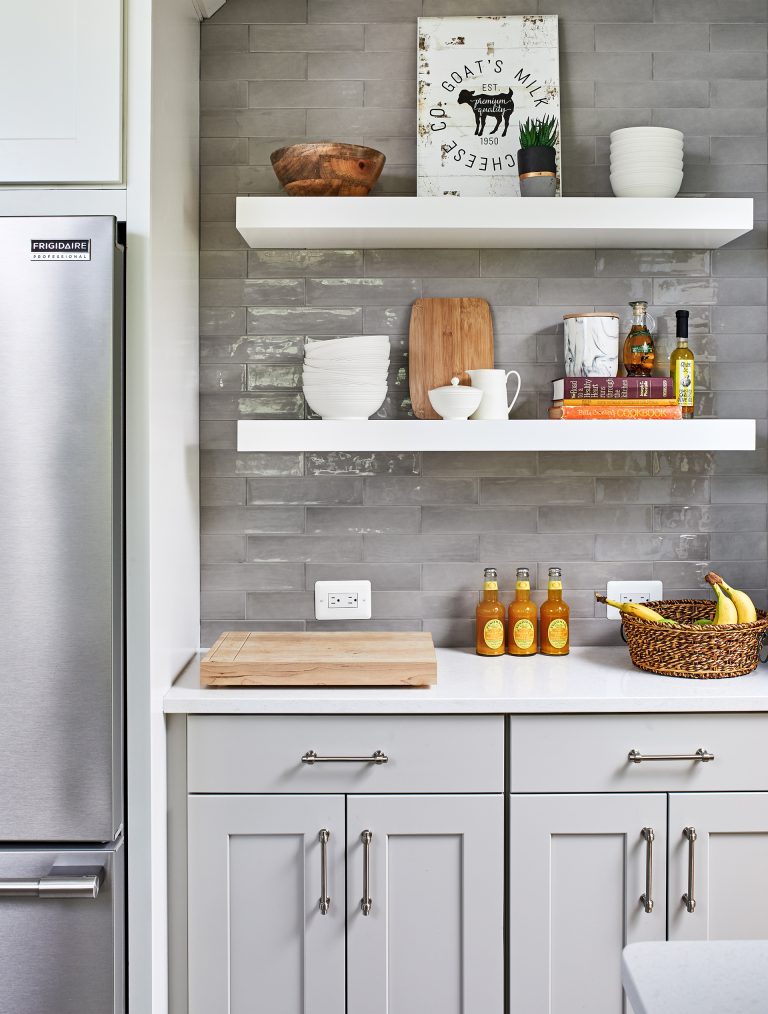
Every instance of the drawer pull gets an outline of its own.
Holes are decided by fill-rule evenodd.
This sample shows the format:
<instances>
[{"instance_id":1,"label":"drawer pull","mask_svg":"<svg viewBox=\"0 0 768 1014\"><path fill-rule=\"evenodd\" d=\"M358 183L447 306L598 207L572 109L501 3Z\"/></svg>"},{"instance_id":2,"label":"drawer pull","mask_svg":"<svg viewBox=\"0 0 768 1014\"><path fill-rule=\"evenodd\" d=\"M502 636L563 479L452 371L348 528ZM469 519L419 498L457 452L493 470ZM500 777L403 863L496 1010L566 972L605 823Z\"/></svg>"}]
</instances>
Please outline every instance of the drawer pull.
<instances>
[{"instance_id":1,"label":"drawer pull","mask_svg":"<svg viewBox=\"0 0 768 1014\"><path fill-rule=\"evenodd\" d=\"M697 761L706 762L715 760L715 755L703 748L699 748L695 753L689 754L642 754L636 749L631 750L628 755L628 761L638 764L647 761Z\"/></svg>"},{"instance_id":2,"label":"drawer pull","mask_svg":"<svg viewBox=\"0 0 768 1014\"><path fill-rule=\"evenodd\" d=\"M321 829L318 835L321 847L321 895L319 903L319 908L322 915L327 915L330 907L330 899L328 891L328 844L330 836L330 832L326 829Z\"/></svg>"},{"instance_id":3,"label":"drawer pull","mask_svg":"<svg viewBox=\"0 0 768 1014\"><path fill-rule=\"evenodd\" d=\"M360 903L361 911L364 916L368 916L372 909L372 900L370 896L370 851L373 834L370 830L366 830L361 833L361 840L363 847L363 895Z\"/></svg>"},{"instance_id":4,"label":"drawer pull","mask_svg":"<svg viewBox=\"0 0 768 1014\"><path fill-rule=\"evenodd\" d=\"M646 842L646 862L645 885L645 892L640 899L646 913L652 913L654 905L652 894L653 868L653 843L655 839L655 833L653 829L649 827L644 827L641 832L642 836Z\"/></svg>"},{"instance_id":5,"label":"drawer pull","mask_svg":"<svg viewBox=\"0 0 768 1014\"><path fill-rule=\"evenodd\" d=\"M695 843L697 839L697 833L694 827L687 827L683 829L683 835L687 838L689 847L688 854L688 890L682 897L682 902L684 903L688 913L693 913L696 907L696 903L694 893L694 879Z\"/></svg>"},{"instance_id":6,"label":"drawer pull","mask_svg":"<svg viewBox=\"0 0 768 1014\"><path fill-rule=\"evenodd\" d=\"M320 756L315 751L311 750L305 753L301 758L302 763L311 765L317 763L371 763L379 765L388 763L389 757L380 750L376 750L371 756Z\"/></svg>"}]
</instances>

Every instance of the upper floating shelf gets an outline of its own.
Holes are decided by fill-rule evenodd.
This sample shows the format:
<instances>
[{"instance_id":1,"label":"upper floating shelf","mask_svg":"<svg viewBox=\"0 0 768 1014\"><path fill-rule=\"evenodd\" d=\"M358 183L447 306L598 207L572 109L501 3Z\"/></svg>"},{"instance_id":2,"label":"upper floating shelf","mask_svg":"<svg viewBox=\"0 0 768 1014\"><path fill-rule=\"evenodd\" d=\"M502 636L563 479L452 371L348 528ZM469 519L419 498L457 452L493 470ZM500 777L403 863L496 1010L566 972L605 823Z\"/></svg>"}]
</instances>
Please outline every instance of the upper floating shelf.
<instances>
[{"instance_id":1,"label":"upper floating shelf","mask_svg":"<svg viewBox=\"0 0 768 1014\"><path fill-rule=\"evenodd\" d=\"M251 247L327 249L352 248L691 248L714 249L750 231L753 226L753 202L751 198L630 198L584 197L559 198L337 197L300 198L243 196L237 198L236 227Z\"/></svg>"},{"instance_id":2,"label":"upper floating shelf","mask_svg":"<svg viewBox=\"0 0 768 1014\"><path fill-rule=\"evenodd\" d=\"M309 420L242 420L238 422L237 447L239 452L422 451L623 451L629 450L692 451L755 450L756 421L748 419L648 420L578 420L442 421L408 419L403 420L333 421Z\"/></svg>"}]
</instances>

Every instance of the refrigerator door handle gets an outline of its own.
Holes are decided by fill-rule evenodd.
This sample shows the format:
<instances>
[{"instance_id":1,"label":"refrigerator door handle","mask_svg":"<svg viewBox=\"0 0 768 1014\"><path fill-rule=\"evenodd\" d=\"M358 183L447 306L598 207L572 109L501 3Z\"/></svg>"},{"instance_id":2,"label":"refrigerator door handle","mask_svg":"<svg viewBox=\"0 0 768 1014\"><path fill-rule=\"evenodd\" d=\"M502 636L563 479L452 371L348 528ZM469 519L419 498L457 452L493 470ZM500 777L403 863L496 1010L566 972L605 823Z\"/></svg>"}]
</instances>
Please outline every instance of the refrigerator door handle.
<instances>
[{"instance_id":1,"label":"refrigerator door handle","mask_svg":"<svg viewBox=\"0 0 768 1014\"><path fill-rule=\"evenodd\" d=\"M48 875L40 878L19 879L7 878L0 879L0 899L11 898L82 899L92 900L96 899L105 876L104 867L76 867L54 865Z\"/></svg>"}]
</instances>

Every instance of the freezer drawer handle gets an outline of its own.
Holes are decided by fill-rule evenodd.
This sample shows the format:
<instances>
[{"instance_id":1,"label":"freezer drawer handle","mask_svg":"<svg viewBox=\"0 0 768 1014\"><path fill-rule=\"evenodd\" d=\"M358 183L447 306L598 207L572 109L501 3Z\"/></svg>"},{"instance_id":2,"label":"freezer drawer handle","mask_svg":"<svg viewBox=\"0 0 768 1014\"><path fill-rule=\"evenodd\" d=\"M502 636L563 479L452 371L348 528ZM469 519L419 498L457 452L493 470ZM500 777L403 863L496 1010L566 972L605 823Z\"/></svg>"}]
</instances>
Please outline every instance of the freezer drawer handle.
<instances>
[{"instance_id":1,"label":"freezer drawer handle","mask_svg":"<svg viewBox=\"0 0 768 1014\"><path fill-rule=\"evenodd\" d=\"M647 761L694 761L707 762L715 760L715 755L704 748L699 748L695 753L687 754L663 754L645 755L634 749L629 752L628 757L628 761L638 764Z\"/></svg>"},{"instance_id":2,"label":"freezer drawer handle","mask_svg":"<svg viewBox=\"0 0 768 1014\"><path fill-rule=\"evenodd\" d=\"M302 763L311 765L317 763L371 763L379 765L388 763L389 757L380 750L376 750L372 755L366 756L323 756L319 755L314 751L309 749L301 758Z\"/></svg>"},{"instance_id":3,"label":"freezer drawer handle","mask_svg":"<svg viewBox=\"0 0 768 1014\"><path fill-rule=\"evenodd\" d=\"M78 869L76 873L72 867L60 867L54 866L48 875L40 878L22 879L0 879L0 899L14 897L56 899L96 899L104 880L104 869L100 867L90 867L87 873Z\"/></svg>"}]
</instances>

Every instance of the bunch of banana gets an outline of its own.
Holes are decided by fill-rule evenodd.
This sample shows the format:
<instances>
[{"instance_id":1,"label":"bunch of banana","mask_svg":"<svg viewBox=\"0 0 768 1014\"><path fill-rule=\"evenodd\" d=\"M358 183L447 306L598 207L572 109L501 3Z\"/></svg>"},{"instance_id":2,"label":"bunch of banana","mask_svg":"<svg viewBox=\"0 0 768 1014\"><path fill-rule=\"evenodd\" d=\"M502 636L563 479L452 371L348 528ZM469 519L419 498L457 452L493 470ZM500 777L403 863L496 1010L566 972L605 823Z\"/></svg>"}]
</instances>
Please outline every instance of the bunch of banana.
<instances>
[{"instance_id":1,"label":"bunch of banana","mask_svg":"<svg viewBox=\"0 0 768 1014\"><path fill-rule=\"evenodd\" d=\"M710 571L705 577L705 581L713 587L717 597L716 610L713 625L745 623L755 622L757 618L756 609L751 599L745 592L732 588L717 574Z\"/></svg>"},{"instance_id":2,"label":"bunch of banana","mask_svg":"<svg viewBox=\"0 0 768 1014\"><path fill-rule=\"evenodd\" d=\"M681 625L677 621L664 617L659 613L640 603L630 602L620 603L609 599L596 593L596 600L607 605L613 606L621 612L635 617L649 621L677 627Z\"/></svg>"}]
</instances>

